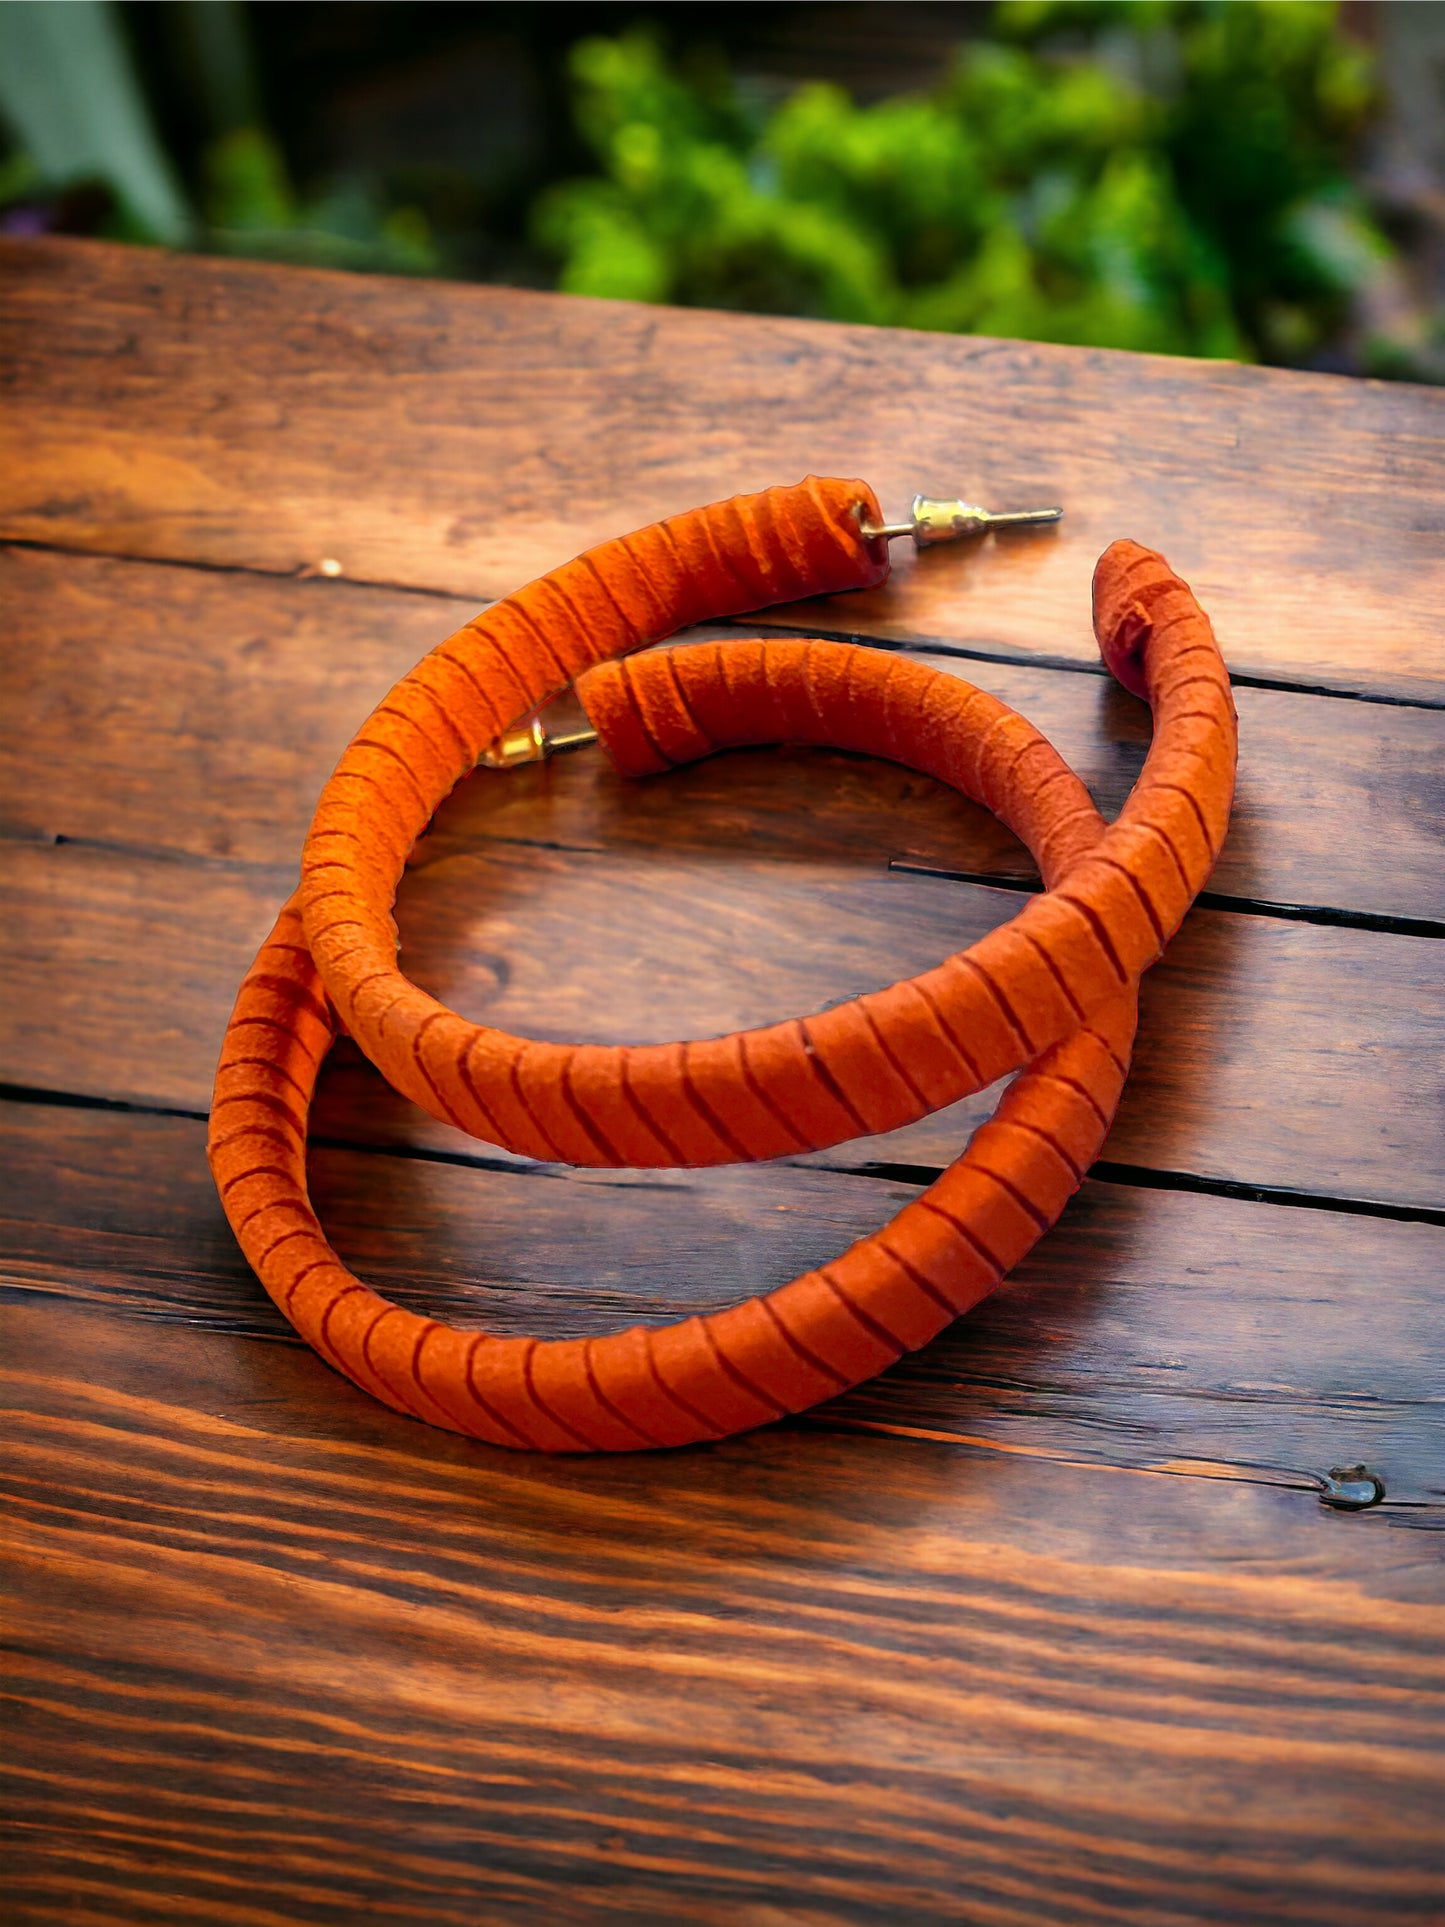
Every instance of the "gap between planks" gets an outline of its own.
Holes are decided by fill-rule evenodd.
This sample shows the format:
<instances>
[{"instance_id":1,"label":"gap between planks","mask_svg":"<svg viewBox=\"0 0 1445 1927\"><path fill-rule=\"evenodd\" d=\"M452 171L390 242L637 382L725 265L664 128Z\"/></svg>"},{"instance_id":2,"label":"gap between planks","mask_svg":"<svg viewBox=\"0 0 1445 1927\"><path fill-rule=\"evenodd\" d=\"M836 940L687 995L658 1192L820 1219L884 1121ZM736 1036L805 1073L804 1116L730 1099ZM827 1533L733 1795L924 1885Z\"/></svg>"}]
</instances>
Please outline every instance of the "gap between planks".
<instances>
[{"instance_id":1,"label":"gap between planks","mask_svg":"<svg viewBox=\"0 0 1445 1927\"><path fill-rule=\"evenodd\" d=\"M1207 889L1199 891L1193 906L1238 915L1319 926L1434 939L1445 939L1445 920L1246 897ZM163 846L59 833L41 834L0 821L0 841L40 848L71 847L86 851L223 872L275 876L289 881L295 874L294 864L206 854ZM1039 894L1043 886L1036 877L944 867L889 857L885 867L893 874L924 877L1019 894ZM566 843L542 837L492 835L488 843L583 856L609 854L603 846Z\"/></svg>"},{"instance_id":2,"label":"gap between planks","mask_svg":"<svg viewBox=\"0 0 1445 1927\"><path fill-rule=\"evenodd\" d=\"M1333 1193L1312 1193L1284 1186L1255 1185L1242 1181L1099 1159L1084 1176L1124 1186L1211 1196L1284 1208L1314 1209L1397 1222L1445 1226L1445 1207L1398 1203ZM527 1172L533 1169L550 1173L573 1169L510 1156L473 1155L420 1144L386 1143L310 1133L308 1146L483 1171ZM208 1110L151 1104L63 1090L0 1082L0 1102L209 1122ZM870 1161L856 1165L832 1162L812 1155L806 1163L784 1156L776 1164L926 1188L944 1174L941 1166Z\"/></svg>"},{"instance_id":3,"label":"gap between planks","mask_svg":"<svg viewBox=\"0 0 1445 1927\"><path fill-rule=\"evenodd\" d=\"M1445 920L1344 909L1331 906L1290 903L1202 889L1191 906L1218 910L1231 914L1263 917L1335 928L1353 928L1376 932L1436 939L1445 937ZM1042 882L1037 877L949 868L890 857L887 868L892 872L1029 894L1041 894ZM56 842L72 840L57 836Z\"/></svg>"},{"instance_id":4,"label":"gap between planks","mask_svg":"<svg viewBox=\"0 0 1445 1927\"><path fill-rule=\"evenodd\" d=\"M748 635L759 624L777 636L842 642L888 650L997 663L1008 666L1055 670L1102 679L1109 675L1104 665L1004 645L966 645L920 633L903 639L818 624L800 627L781 620L772 608L735 618L719 619L710 626ZM138 556L114 549L43 542L30 538L0 537L0 549L128 563L139 567L178 568L205 574L234 575L274 581L323 582L333 589L363 588L440 602L467 600L453 592L378 576L354 574L330 578L251 563L224 562L176 556ZM1432 711L1445 710L1445 697L1393 693L1325 679L1305 681L1258 674L1229 668L1235 686L1385 706ZM494 598L477 603L478 614L494 606Z\"/></svg>"}]
</instances>

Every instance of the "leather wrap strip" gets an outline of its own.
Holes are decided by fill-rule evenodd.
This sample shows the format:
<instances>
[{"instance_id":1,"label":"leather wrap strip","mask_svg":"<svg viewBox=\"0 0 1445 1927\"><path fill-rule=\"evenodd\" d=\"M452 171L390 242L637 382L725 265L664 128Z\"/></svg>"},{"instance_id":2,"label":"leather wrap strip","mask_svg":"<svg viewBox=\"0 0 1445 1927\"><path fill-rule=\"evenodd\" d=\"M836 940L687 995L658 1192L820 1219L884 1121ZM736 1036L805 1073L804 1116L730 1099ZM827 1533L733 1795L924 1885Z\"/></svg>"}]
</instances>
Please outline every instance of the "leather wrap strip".
<instances>
[{"instance_id":1,"label":"leather wrap strip","mask_svg":"<svg viewBox=\"0 0 1445 1927\"><path fill-rule=\"evenodd\" d=\"M900 657L879 689L860 680L855 646L727 644L720 660L681 651L614 661L681 625L771 599L875 581L884 565L857 535L858 515L878 513L863 484L813 481L687 515L596 550L486 612L431 653L372 713L324 791L306 847L300 893L308 944L343 1022L389 1083L440 1119L520 1154L590 1166L702 1166L820 1148L897 1128L1021 1068L1130 986L1159 956L1213 866L1229 819L1236 729L1227 675L1207 620L1187 588L1152 551L1118 542L1103 556L1096 579L1095 620L1106 657L1147 670L1157 729L1139 784L1093 853L1007 924L920 976L821 1012L724 1038L626 1048L537 1042L461 1018L409 981L399 967L392 904L407 854L438 804L488 744L572 677L631 771L659 770L731 743L824 742L893 757L961 788L1029 840L1033 793L1065 770L1045 743L989 697L950 676L904 687Z\"/></svg>"},{"instance_id":2,"label":"leather wrap strip","mask_svg":"<svg viewBox=\"0 0 1445 1927\"><path fill-rule=\"evenodd\" d=\"M218 1072L208 1151L223 1203L244 1250L275 1302L316 1350L362 1388L400 1411L504 1446L552 1451L631 1450L717 1438L803 1409L875 1374L987 1295L1055 1220L1100 1148L1126 1076L1137 1010L1132 986L1012 1082L993 1119L976 1132L964 1156L885 1227L809 1274L718 1314L581 1341L537 1341L461 1331L393 1305L351 1275L328 1243L306 1192L305 1151L310 1097L337 1025L292 899L242 985ZM955 682L910 659L828 643L767 642L688 647L639 662L643 678L679 676L707 715L717 715L743 665L782 688L842 656L851 659L846 684L859 715L925 718ZM1105 833L1081 784L1031 726L986 696L979 716L1033 774L1029 800L1014 808L1049 883L1064 883ZM630 703L609 701L601 684L589 692L606 749L631 767L638 743L627 731ZM946 1093L960 1052L935 1024L929 1092ZM507 1089L480 1084L478 1098L501 1107L512 1101ZM707 1110L687 1088L680 1102L704 1126ZM980 693L956 684L965 703Z\"/></svg>"},{"instance_id":3,"label":"leather wrap strip","mask_svg":"<svg viewBox=\"0 0 1445 1927\"><path fill-rule=\"evenodd\" d=\"M432 652L372 713L325 788L305 850L301 884L243 983L219 1066L208 1153L230 1222L266 1289L310 1344L361 1387L404 1413L505 1446L553 1451L632 1450L718 1437L803 1409L874 1374L985 1296L1055 1220L1103 1143L1128 1069L1140 972L1155 960L1211 870L1229 819L1237 739L1227 676L1205 616L1160 556L1116 542L1095 572L1095 626L1106 662L1154 707L1155 737L1139 781L1115 824L1106 828L1078 780L1034 728L990 696L905 656L827 642L729 642L634 654L684 625L780 601L879 582L887 571L886 545L860 536L879 508L862 483L812 480L679 517L591 552L487 611ZM398 967L392 904L407 856L440 800L499 736L574 681L614 762L641 777L741 743L824 744L886 756L945 781L994 810L1033 850L1047 888L1008 924L921 976L813 1015L720 1039L636 1048L538 1043L464 1021L409 983ZM392 1083L439 1118L527 1156L586 1165L700 1165L788 1155L895 1128L1018 1070L995 1115L951 1168L885 1227L803 1277L714 1315L587 1340L545 1342L457 1330L389 1303L348 1272L328 1243L306 1193L306 1129L317 1073L342 1023Z\"/></svg>"}]
</instances>

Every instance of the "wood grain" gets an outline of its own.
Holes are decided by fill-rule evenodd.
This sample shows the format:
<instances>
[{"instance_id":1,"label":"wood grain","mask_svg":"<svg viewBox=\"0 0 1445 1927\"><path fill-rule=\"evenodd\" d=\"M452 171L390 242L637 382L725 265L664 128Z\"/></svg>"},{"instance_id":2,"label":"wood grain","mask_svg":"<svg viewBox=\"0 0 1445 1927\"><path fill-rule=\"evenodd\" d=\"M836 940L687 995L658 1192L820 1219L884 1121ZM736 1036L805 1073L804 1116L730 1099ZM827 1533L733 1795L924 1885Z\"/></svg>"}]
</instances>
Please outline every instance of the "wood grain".
<instances>
[{"instance_id":1,"label":"wood grain","mask_svg":"<svg viewBox=\"0 0 1445 1927\"><path fill-rule=\"evenodd\" d=\"M864 1427L1121 1470L1182 1469L1304 1487L1309 1473L1365 1460L1384 1477L1403 1524L1445 1525L1445 1462L1438 1409L1445 1398L1445 1340L1437 1313L1445 1228L1092 1182L1003 1291L882 1376L797 1422ZM357 1273L408 1309L500 1335L585 1336L722 1308L834 1257L916 1195L916 1187L825 1172L765 1166L645 1174L581 1172L558 1167L477 1168L321 1144L311 1154L311 1188L329 1235ZM0 1290L12 1302L50 1302L299 1345L235 1248L205 1169L199 1121L0 1102L0 1150L12 1184L0 1230L7 1254Z\"/></svg>"},{"instance_id":2,"label":"wood grain","mask_svg":"<svg viewBox=\"0 0 1445 1927\"><path fill-rule=\"evenodd\" d=\"M24 837L63 836L256 863L294 863L321 785L364 714L425 651L475 612L469 603L320 580L303 582L33 551L0 548L0 595L8 614L0 651L8 698L0 722L1 830ZM1445 918L1445 712L1240 688L1241 768L1232 830L1211 887L1237 896L1391 916ZM985 873L1031 874L1030 859L987 815L929 780L832 756L814 758L810 810L797 810L798 779L763 757L725 757L655 784L622 784L597 754L462 786L444 819L449 837L687 845L724 850L745 839L778 852L813 846L817 810L826 811L831 843ZM1137 776L1148 743L1148 711L1105 678L929 655L1019 709L1048 735L1112 817Z\"/></svg>"},{"instance_id":3,"label":"wood grain","mask_svg":"<svg viewBox=\"0 0 1445 1927\"><path fill-rule=\"evenodd\" d=\"M716 1448L650 1457L645 1482L605 1457L570 1468L470 1447L383 1412L292 1348L48 1307L5 1310L15 1715L5 1762L7 1826L27 1851L9 1894L22 1919L408 1920L543 1919L1076 1922L1111 1920L1362 1923L1428 1914L1439 1892L1442 1709L1438 1575L1387 1513L1332 1518L1303 1494L1228 1482L1105 1473L912 1440L769 1430Z\"/></svg>"},{"instance_id":4,"label":"wood grain","mask_svg":"<svg viewBox=\"0 0 1445 1927\"><path fill-rule=\"evenodd\" d=\"M0 340L9 394L0 457L0 534L72 548L290 572L332 557L352 576L486 598L506 592L594 542L685 507L814 472L864 476L894 514L917 489L1013 505L1058 499L1069 511L1060 532L905 563L889 591L840 599L826 619L859 631L1092 661L1087 580L1098 553L1122 534L1163 550L1212 613L1230 666L1255 675L1440 698L1445 674L1437 614L1445 599L1439 506L1445 446L1445 394L1417 388L1076 349L591 302L523 292L291 271L70 242L9 242L0 256Z\"/></svg>"},{"instance_id":5,"label":"wood grain","mask_svg":"<svg viewBox=\"0 0 1445 1927\"><path fill-rule=\"evenodd\" d=\"M80 1100L0 1104L0 1390L6 1587L5 1912L16 1923L694 1922L730 1927L1258 1923L1342 1927L1439 1917L1445 1892L1442 1225L1363 1216L1352 1203L1439 1213L1445 944L1400 930L1445 919L1443 394L1255 370L256 268L84 244L0 243L0 538L0 639L0 1077ZM293 1339L230 1241L201 1158L202 1114L234 986L293 876L314 793L368 705L473 608L604 535L809 469L866 475L898 510L915 487L1069 505L1060 535L908 560L888 594L769 616L933 650L1038 721L1113 811L1143 758L1145 713L1088 666L1087 573L1113 535L1152 541L1196 584L1236 670L1288 687L1243 687L1240 808L1214 886L1246 909L1301 904L1380 928L1201 910L1146 984L1139 1063L1107 1155L1132 1175L1335 1194L1335 1210L1092 1180L1009 1287L879 1380L801 1419L722 1445L631 1460L537 1461L427 1430L368 1401ZM660 783L625 785L589 756L460 786L419 848L400 904L408 964L464 1009L546 1035L681 1036L804 1010L931 962L1016 909L1017 892L888 870L889 859L1018 883L1027 859L992 821L924 781L861 759L785 752L721 758ZM982 1103L804 1163L696 1173L578 1173L506 1159L419 1116L343 1044L322 1080L311 1183L342 1254L403 1303L502 1331L586 1332L731 1301L835 1252L913 1195L906 1174L953 1156ZM1355 1517L1321 1508L1314 1475L1361 1458L1386 1475L1387 1503ZM289 580L330 555L352 581Z\"/></svg>"},{"instance_id":6,"label":"wood grain","mask_svg":"<svg viewBox=\"0 0 1445 1927\"><path fill-rule=\"evenodd\" d=\"M630 1043L715 1034L801 1012L925 967L1014 913L1019 897L1009 892L891 872L859 851L828 851L817 819L813 854L782 857L655 846L566 848L498 841L461 851L424 845L398 899L405 959L416 980L467 1015L547 1039ZM1439 1129L1445 947L1437 941L1196 910L1145 985L1135 1066L1105 1155L1115 1160L1255 1184L1434 1208L1445 1194L1445 1150ZM235 987L292 882L284 871L194 864L77 843L48 846L0 842L0 909L9 935L0 963L0 1081L118 1100L204 1110ZM900 1131L817 1154L831 1166L880 1161L938 1166L949 1161L990 1102L973 1098ZM373 1100L362 1087L347 1134L370 1135ZM469 1145L454 1133L425 1127L425 1142Z\"/></svg>"}]
</instances>

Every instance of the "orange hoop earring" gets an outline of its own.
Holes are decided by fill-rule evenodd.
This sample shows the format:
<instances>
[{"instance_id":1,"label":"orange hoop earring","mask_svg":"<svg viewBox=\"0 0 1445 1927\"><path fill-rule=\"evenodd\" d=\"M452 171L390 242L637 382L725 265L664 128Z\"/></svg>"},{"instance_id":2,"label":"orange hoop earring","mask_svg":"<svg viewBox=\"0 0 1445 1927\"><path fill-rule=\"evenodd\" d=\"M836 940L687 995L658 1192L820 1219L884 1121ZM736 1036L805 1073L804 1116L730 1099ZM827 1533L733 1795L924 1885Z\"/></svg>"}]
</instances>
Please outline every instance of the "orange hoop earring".
<instances>
[{"instance_id":1,"label":"orange hoop earring","mask_svg":"<svg viewBox=\"0 0 1445 1927\"><path fill-rule=\"evenodd\" d=\"M1155 959L1210 871L1229 817L1236 730L1226 674L1204 614L1161 558L1131 543L1114 544L1095 572L1095 626L1109 666L1151 700L1157 733L1143 772L1117 823L1107 829L1078 781L1031 725L985 694L907 658L829 642L702 644L613 661L677 624L881 578L889 536L861 483L812 482L688 515L592 553L492 609L429 655L369 718L322 795L295 897L243 983L219 1069L208 1151L235 1233L273 1298L322 1355L395 1409L502 1445L557 1451L640 1449L721 1436L806 1407L875 1373L985 1295L1055 1220L1104 1140L1128 1068L1139 972ZM409 984L397 968L392 898L411 844L454 781L569 679L577 686L605 749L626 773L649 774L731 745L784 741L874 751L936 776L992 807L1033 849L1047 888L1011 923L926 974L811 1017L719 1040L632 1049L538 1044L467 1023ZM337 1028L332 1006L396 1087L459 1127L529 1155L593 1165L707 1164L781 1155L895 1128L1027 1064L963 1156L892 1223L819 1270L719 1314L582 1341L498 1339L420 1318L378 1297L344 1268L327 1242L305 1192L305 1138L314 1081Z\"/></svg>"}]
</instances>

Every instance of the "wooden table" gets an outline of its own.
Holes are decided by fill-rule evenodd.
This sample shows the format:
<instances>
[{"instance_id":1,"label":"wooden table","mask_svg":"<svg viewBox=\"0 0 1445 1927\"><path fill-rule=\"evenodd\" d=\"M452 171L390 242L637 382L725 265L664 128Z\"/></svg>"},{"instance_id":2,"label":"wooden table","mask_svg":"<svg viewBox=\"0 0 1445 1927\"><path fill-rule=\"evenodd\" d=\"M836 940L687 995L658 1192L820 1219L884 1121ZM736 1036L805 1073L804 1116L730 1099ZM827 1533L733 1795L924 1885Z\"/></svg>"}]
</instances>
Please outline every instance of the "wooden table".
<instances>
[{"instance_id":1,"label":"wooden table","mask_svg":"<svg viewBox=\"0 0 1445 1927\"><path fill-rule=\"evenodd\" d=\"M305 273L52 241L0 254L4 628L4 1366L12 1699L3 1755L10 1919L28 1922L1229 1922L1372 1923L1445 1914L1445 1329L1445 1004L1445 393L1203 364ZM1115 809L1142 761L1147 716L1100 673L1087 625L1091 562L1116 534L1159 545L1202 595L1238 680L1243 760L1235 827L1210 893L1146 984L1138 1062L1104 1161L1036 1255L994 1300L873 1384L784 1426L678 1453L552 1461L478 1447L371 1404L294 1339L235 1251L201 1157L211 1073L236 982L291 882L314 794L360 716L400 672L478 606L609 532L810 470L868 477L895 513L915 489L1068 506L1060 532L904 559L889 588L750 621L917 651L1018 704ZM627 785L594 754L464 783L418 850L399 913L412 973L463 1009L542 1036L642 1041L765 1021L922 968L1014 911L1030 865L992 821L920 778L839 754L727 756L657 784ZM954 1154L985 1102L810 1159L702 1173L581 1173L516 1162L422 1119L344 1047L326 1080L313 1163L317 1203L344 1257L400 1302L502 1331L587 1332L727 1302L821 1260L885 1218ZM1351 1516L1321 1506L1317 1474L1359 1460L1385 1477L1387 1502Z\"/></svg>"}]
</instances>

